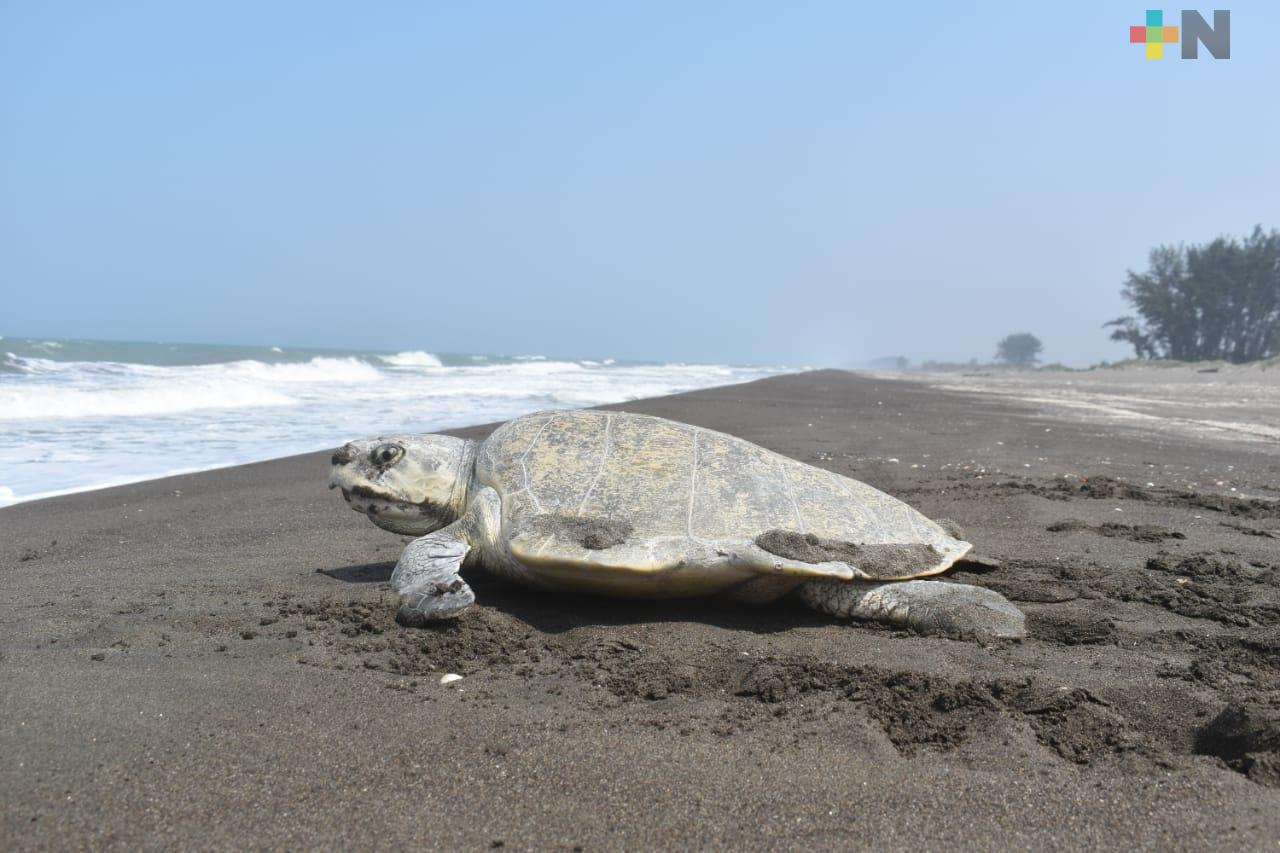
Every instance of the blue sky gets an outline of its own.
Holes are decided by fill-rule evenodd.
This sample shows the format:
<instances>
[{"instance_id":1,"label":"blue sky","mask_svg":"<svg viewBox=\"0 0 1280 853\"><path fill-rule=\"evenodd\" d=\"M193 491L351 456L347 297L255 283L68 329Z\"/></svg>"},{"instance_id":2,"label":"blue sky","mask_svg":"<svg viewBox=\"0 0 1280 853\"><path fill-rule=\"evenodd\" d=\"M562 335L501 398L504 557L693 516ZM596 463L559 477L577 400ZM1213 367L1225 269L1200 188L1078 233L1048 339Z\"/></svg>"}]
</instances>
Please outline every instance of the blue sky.
<instances>
[{"instance_id":1,"label":"blue sky","mask_svg":"<svg viewBox=\"0 0 1280 853\"><path fill-rule=\"evenodd\" d=\"M644 3L64 3L9 1L0 7L0 334L778 363L845 364L900 353L916 358L989 359L1001 335L1028 330L1045 340L1047 358L1078 365L1126 354L1100 326L1126 310L1118 295L1126 268L1143 267L1149 247L1280 225L1279 3L1232 4L1232 60L1146 60L1127 37L1147 6L1112 2L1062 4Z\"/></svg>"}]
</instances>

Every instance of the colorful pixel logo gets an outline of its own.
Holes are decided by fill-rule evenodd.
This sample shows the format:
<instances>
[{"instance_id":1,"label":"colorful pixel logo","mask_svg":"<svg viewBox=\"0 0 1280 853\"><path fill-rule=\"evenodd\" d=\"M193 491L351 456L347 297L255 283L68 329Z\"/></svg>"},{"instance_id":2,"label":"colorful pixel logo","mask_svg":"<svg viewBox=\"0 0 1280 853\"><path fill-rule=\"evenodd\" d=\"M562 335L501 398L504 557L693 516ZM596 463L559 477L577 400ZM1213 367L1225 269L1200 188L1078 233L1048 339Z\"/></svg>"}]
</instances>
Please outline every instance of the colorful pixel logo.
<instances>
[{"instance_id":1,"label":"colorful pixel logo","mask_svg":"<svg viewBox=\"0 0 1280 853\"><path fill-rule=\"evenodd\" d=\"M1129 41L1134 44L1144 44L1146 59L1163 59L1165 45L1179 44L1181 31L1181 58L1186 59L1198 59L1198 49L1201 42L1216 59L1230 59L1230 10L1214 10L1214 23L1211 28L1197 10L1181 10L1181 27L1164 25L1164 13L1160 10L1146 10L1145 26L1131 26Z\"/></svg>"},{"instance_id":2,"label":"colorful pixel logo","mask_svg":"<svg viewBox=\"0 0 1280 853\"><path fill-rule=\"evenodd\" d=\"M1176 44L1179 40L1179 27L1163 25L1163 10L1146 10L1146 26L1130 26L1130 42L1137 44L1146 44L1146 59L1162 59L1164 44Z\"/></svg>"}]
</instances>

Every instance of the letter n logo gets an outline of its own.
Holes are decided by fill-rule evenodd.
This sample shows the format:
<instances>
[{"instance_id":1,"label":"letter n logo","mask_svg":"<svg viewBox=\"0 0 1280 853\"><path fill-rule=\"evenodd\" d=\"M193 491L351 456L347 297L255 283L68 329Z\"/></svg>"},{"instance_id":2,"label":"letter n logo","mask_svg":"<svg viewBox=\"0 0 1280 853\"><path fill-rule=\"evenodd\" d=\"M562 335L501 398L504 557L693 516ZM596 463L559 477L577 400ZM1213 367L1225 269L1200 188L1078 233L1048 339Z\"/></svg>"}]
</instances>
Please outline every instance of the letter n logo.
<instances>
[{"instance_id":1,"label":"letter n logo","mask_svg":"<svg viewBox=\"0 0 1280 853\"><path fill-rule=\"evenodd\" d=\"M1230 59L1230 10L1214 10L1213 14L1214 22L1211 28L1198 11L1192 10L1182 10L1181 59L1198 59L1198 47L1201 42L1215 59Z\"/></svg>"}]
</instances>

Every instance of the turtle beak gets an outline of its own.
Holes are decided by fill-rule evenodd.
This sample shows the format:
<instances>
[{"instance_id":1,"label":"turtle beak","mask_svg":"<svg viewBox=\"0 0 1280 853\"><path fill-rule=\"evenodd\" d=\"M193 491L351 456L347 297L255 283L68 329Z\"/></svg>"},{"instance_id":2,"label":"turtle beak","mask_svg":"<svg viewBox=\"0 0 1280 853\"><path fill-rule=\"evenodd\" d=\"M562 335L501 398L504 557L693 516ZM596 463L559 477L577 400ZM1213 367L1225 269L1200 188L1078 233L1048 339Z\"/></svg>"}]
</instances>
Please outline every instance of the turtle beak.
<instances>
[{"instance_id":1,"label":"turtle beak","mask_svg":"<svg viewBox=\"0 0 1280 853\"><path fill-rule=\"evenodd\" d=\"M350 494L349 490L352 484L348 465L356 458L353 446L348 444L334 453L331 458L331 467L328 485L330 490L337 488L341 489L345 500L350 501Z\"/></svg>"}]
</instances>

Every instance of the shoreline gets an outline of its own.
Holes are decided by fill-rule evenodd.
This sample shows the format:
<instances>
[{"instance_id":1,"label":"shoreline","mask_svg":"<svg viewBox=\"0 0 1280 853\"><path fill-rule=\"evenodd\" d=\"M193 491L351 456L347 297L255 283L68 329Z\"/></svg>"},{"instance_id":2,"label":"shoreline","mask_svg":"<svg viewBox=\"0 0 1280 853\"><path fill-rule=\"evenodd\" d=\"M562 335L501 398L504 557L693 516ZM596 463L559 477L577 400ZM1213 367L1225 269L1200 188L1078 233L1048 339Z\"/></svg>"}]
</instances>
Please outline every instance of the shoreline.
<instances>
[{"instance_id":1,"label":"shoreline","mask_svg":"<svg viewBox=\"0 0 1280 853\"><path fill-rule=\"evenodd\" d=\"M1190 436L1269 442L1280 440L1280 429L1270 424L1280 423L1280 369L1270 373L1256 365L1217 365L1209 377L1201 365L1192 363L1183 365L1129 366L1122 368L1095 368L1061 371L982 371L971 373L912 371L853 368L838 371L883 381L916 383L943 391L986 394L1022 403L1054 409L1063 415L1102 419L1114 424L1175 431ZM324 446L298 452L206 466L178 468L155 475L127 475L88 485L45 491L7 501L0 493L0 510L26 503L186 475L270 462L329 451ZM1207 418L1202 414L1232 404L1232 391L1248 393L1255 404L1252 420L1241 422ZM1157 378L1159 389L1170 397L1160 401L1141 399L1124 392ZM498 421L431 430L447 434L490 427ZM648 397L635 400L601 404L595 408L624 408L629 402L644 403ZM801 370L771 375L771 379L820 371ZM757 381L748 381L708 387L704 391ZM1201 395L1210 387L1208 399L1187 399L1193 395Z\"/></svg>"},{"instance_id":2,"label":"shoreline","mask_svg":"<svg viewBox=\"0 0 1280 853\"><path fill-rule=\"evenodd\" d=\"M0 421L5 427L0 445L0 503L7 505L96 488L295 455L377 432L431 432L487 420L505 420L534 409L582 407L755 379L780 372L783 368L542 360L449 357L449 365L427 352L401 352L394 356L325 358L320 356L273 362L253 360L191 364L167 364L175 354L154 346L162 352L149 360L159 363L24 359L0 367ZM108 356L93 347L81 355Z\"/></svg>"},{"instance_id":3,"label":"shoreline","mask_svg":"<svg viewBox=\"0 0 1280 853\"><path fill-rule=\"evenodd\" d=\"M916 383L942 391L989 395L1027 405L1053 409L1059 415L1176 432L1186 436L1233 440L1272 442L1280 440L1280 429L1270 424L1280 423L1280 369L1270 373L1253 365L1217 365L1209 376L1203 367L1194 363L1183 365L1130 366L1115 369L1097 368L1062 371L981 371L973 373L906 371L855 368L837 371L882 381ZM155 475L127 476L85 486L48 491L0 503L0 510L25 503L181 476L278 461L328 451L324 446L298 452L203 467L180 468ZM1251 420L1241 422L1204 417L1204 413L1235 404L1242 392L1254 403ZM1153 401L1127 392L1156 380L1164 399ZM432 430L447 433L461 433L494 426L498 421ZM624 408L630 403L644 404L645 399L601 404L595 408ZM822 371L802 370L769 377L778 378ZM750 380L700 389L705 391L757 381Z\"/></svg>"},{"instance_id":4,"label":"shoreline","mask_svg":"<svg viewBox=\"0 0 1280 853\"><path fill-rule=\"evenodd\" d=\"M422 630L397 626L386 582L403 543L351 511L326 488L327 450L22 503L0 509L0 674L9 690L0 708L0 836L9 848L166 846L257 847L382 846L566 848L870 846L1262 847L1280 834L1280 754L1267 738L1280 738L1280 652L1275 636L1280 614L1280 505L1248 495L1274 496L1280 472L1277 446L1078 417L1030 400L839 371L815 371L606 406L668 417L739 435L783 454L869 482L935 517L954 518L998 569L957 578L999 590L1028 613L1031 638L989 647L828 620L790 601L761 608L704 601L620 601L534 592L471 576L478 604L455 623ZM1252 764L1225 746L1223 712L1253 714ZM494 427L489 423L449 432L478 439Z\"/></svg>"},{"instance_id":5,"label":"shoreline","mask_svg":"<svg viewBox=\"0 0 1280 853\"><path fill-rule=\"evenodd\" d=\"M162 473L135 476L129 475L95 484L37 493L6 502L0 491L0 512L9 507L55 498L108 490L124 486L148 483L189 475L242 468L247 466L281 462L297 458L331 453L336 445L310 448L299 452L201 467L179 468ZM492 429L502 421L491 421L477 424L468 424L431 430L430 432L445 434L457 434ZM639 400L604 403L591 408L611 408L624 407L630 402L644 402L643 398ZM747 380L740 383L710 386L712 388L725 388L755 380ZM352 435L342 439L347 441L367 437L363 435ZM781 373L776 376L801 375L797 373ZM565 407L566 412L573 407Z\"/></svg>"},{"instance_id":6,"label":"shoreline","mask_svg":"<svg viewBox=\"0 0 1280 853\"><path fill-rule=\"evenodd\" d=\"M231 465L172 470L159 475L126 476L118 479L84 486L38 493L20 498L16 497L6 502L4 496L0 493L0 510L10 507L55 498L84 493L103 491L123 486L152 482L172 477L203 473L246 464L255 464L252 462ZM288 457L274 457L263 461L271 461Z\"/></svg>"}]
</instances>

